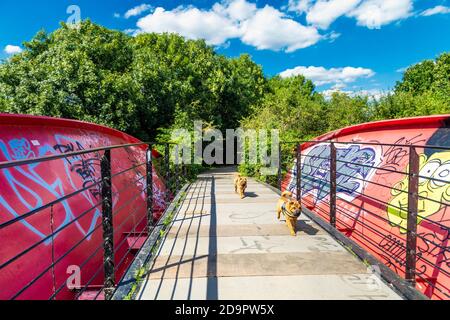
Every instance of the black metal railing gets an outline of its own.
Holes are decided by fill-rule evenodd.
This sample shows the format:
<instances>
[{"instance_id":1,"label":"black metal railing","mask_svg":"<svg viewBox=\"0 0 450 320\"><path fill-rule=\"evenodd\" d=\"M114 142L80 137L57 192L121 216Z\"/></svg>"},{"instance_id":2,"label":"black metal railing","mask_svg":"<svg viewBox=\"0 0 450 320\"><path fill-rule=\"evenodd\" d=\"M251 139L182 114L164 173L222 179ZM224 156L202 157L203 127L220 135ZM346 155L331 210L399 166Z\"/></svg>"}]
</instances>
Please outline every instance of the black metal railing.
<instances>
[{"instance_id":1,"label":"black metal railing","mask_svg":"<svg viewBox=\"0 0 450 320\"><path fill-rule=\"evenodd\" d=\"M448 154L450 147L426 145L391 144L361 142L319 141L282 142L280 149L278 174L271 184L282 190L289 189L295 193L304 207L327 222L332 227L357 243L428 297L440 299L450 299L450 256L448 242L450 238L450 220L447 211L450 201L450 158ZM397 157L389 160L369 161L356 157L352 159L345 156L351 146L376 148L382 156L395 149ZM427 151L442 152L443 160L431 160L434 170L441 164L442 174L435 177L426 171L429 159L419 154ZM394 196L403 193L408 201L401 203L393 201ZM402 222L389 218L389 209L396 214ZM364 187L354 189L348 180L360 184ZM424 189L427 183L439 186L432 190ZM310 152L315 148L320 146L322 151L317 153ZM348 194L354 195L349 201ZM357 174L363 172L371 174Z\"/></svg>"},{"instance_id":2,"label":"black metal railing","mask_svg":"<svg viewBox=\"0 0 450 320\"><path fill-rule=\"evenodd\" d=\"M70 165L71 170L76 172L84 178L84 183L75 190L53 200L29 207L27 211L20 212L19 206L14 209L17 214L10 219L0 220L1 255L0 260L0 279L3 283L0 292L0 299L110 299L118 283L133 259L134 253L142 244L153 229L163 211L184 183L192 178L194 174L187 165L174 162L170 155L171 149L177 146L171 143L135 143L87 149L62 153L43 157L24 159L0 163L0 174L5 173L10 178L10 170L17 170L24 174L31 172L38 166L43 166L51 174L57 166ZM36 231L38 227L49 231L36 241L23 232L20 225L26 225ZM83 209L64 217L67 210L67 201L77 202ZM67 232L90 222L90 230L78 237L74 237L74 232ZM79 196L89 191L97 201L86 208L86 200ZM158 145L165 150L162 156L154 157L153 152ZM76 266L78 278L67 272L70 266ZM5 185L1 187L0 196L8 197ZM14 189L19 185L16 180L12 180ZM66 237L62 241L58 240L63 233ZM18 280L5 283L5 279L14 279ZM20 187L30 189L31 187L20 184ZM17 237L11 236L12 232L18 232ZM21 270L25 264L28 270ZM62 161L59 165L54 161ZM100 212L97 218L95 212ZM68 184L68 180L61 182Z\"/></svg>"}]
</instances>

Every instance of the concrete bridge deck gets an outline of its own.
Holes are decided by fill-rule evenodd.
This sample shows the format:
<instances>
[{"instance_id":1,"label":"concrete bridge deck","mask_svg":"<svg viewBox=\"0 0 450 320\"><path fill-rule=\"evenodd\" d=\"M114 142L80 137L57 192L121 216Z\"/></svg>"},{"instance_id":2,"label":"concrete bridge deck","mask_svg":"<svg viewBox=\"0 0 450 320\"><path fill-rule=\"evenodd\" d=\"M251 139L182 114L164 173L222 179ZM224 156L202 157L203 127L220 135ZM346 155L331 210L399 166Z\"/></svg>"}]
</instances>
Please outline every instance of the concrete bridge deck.
<instances>
[{"instance_id":1,"label":"concrete bridge deck","mask_svg":"<svg viewBox=\"0 0 450 320\"><path fill-rule=\"evenodd\" d=\"M188 188L185 200L179 208L148 275L141 288L136 299L174 299L178 300L231 299L259 300L266 299L401 299L398 295L375 275L370 272L364 263L345 249L326 232L303 214L299 220L297 237L290 236L284 221L277 221L275 212L278 196L274 191L255 181L249 180L246 198L242 200L234 193L233 182L234 171L228 168L214 170L200 176L198 180Z\"/></svg>"}]
</instances>

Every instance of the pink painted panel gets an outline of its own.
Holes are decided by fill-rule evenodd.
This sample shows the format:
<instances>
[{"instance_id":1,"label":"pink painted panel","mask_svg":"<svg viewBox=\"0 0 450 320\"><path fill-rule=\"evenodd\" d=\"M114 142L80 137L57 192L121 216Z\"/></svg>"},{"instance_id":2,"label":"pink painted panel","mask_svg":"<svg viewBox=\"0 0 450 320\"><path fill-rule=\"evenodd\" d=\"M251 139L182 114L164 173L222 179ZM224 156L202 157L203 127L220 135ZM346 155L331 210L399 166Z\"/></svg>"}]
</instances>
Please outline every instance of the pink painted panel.
<instances>
[{"instance_id":1,"label":"pink painted panel","mask_svg":"<svg viewBox=\"0 0 450 320\"><path fill-rule=\"evenodd\" d=\"M327 134L316 139L318 141L332 140L336 142L338 160L342 161L337 163L337 228L347 236L354 240L392 269L403 277L405 268L406 224L406 211L408 204L408 177L401 172L408 172L409 147L402 147L397 145L426 145L450 147L450 116L433 116L376 122L346 128ZM450 273L449 235L450 221L450 150L445 150L417 147L416 149L420 156L420 165L419 200L417 274L417 288L428 296L434 299L449 299ZM325 143L302 145L302 200L305 205L324 220L329 221L329 161L325 159L330 157L329 145ZM296 175L295 168L289 173L284 181L283 188L296 192ZM357 142L393 144L395 146L362 145ZM339 144L339 142L355 142L350 144Z\"/></svg>"},{"instance_id":2,"label":"pink painted panel","mask_svg":"<svg viewBox=\"0 0 450 320\"><path fill-rule=\"evenodd\" d=\"M100 286L103 281L102 259L103 259L100 194L100 185L94 187L0 230L0 265L45 238L54 231L61 230L53 238L47 239L24 255L0 270L0 299L9 299L39 276L30 287L18 295L16 299L47 299L61 287L56 299L72 299L75 293L65 285L71 266L81 267L81 287L92 279L90 286ZM0 224L92 184L101 177L100 160L103 153L101 152L0 170ZM50 118L0 114L0 162L39 157L106 146L141 142L135 138L113 129L84 122ZM144 190L146 186L145 164L113 178L114 226L114 240L117 251L115 256L116 264L123 260L115 277L120 278L132 258L131 254L124 256L129 247L125 237L130 232L141 232L146 224L146 204ZM145 162L146 146L138 146L111 150L112 174ZM159 215L165 208L164 196L165 187L161 179L154 172L155 215ZM47 268L54 262L54 268Z\"/></svg>"}]
</instances>

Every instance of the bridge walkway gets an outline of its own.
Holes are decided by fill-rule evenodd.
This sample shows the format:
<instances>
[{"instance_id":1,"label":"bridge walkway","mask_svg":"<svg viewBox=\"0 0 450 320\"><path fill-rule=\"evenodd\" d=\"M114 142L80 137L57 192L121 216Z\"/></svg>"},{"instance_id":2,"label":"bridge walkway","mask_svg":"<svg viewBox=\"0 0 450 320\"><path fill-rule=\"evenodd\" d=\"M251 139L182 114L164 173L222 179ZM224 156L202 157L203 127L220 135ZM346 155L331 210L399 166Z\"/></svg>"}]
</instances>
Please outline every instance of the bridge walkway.
<instances>
[{"instance_id":1,"label":"bridge walkway","mask_svg":"<svg viewBox=\"0 0 450 320\"><path fill-rule=\"evenodd\" d=\"M402 299L390 287L369 271L364 263L345 249L324 230L303 214L299 220L297 237L291 237L284 222L276 219L276 203L279 196L271 189L250 179L245 199L241 200L234 192L233 182L234 168L227 167L213 170L199 176L198 180L188 188L185 199L178 210L147 276L138 294L137 299L149 300L160 299L166 300L243 299L249 300L276 299Z\"/></svg>"}]
</instances>

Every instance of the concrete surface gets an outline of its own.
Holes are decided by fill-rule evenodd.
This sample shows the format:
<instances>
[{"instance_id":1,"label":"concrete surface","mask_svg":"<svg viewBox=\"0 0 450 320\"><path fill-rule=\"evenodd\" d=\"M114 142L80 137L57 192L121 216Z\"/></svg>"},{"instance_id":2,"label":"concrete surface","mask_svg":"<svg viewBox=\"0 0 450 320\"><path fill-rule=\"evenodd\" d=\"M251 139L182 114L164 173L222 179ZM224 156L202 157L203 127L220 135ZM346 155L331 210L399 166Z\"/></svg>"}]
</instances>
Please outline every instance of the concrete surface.
<instances>
[{"instance_id":1,"label":"concrete surface","mask_svg":"<svg viewBox=\"0 0 450 320\"><path fill-rule=\"evenodd\" d=\"M240 299L251 300L274 299L401 299L396 293L367 268L358 258L351 254L315 223L303 215L299 219L297 237L290 236L285 222L276 220L276 203L279 196L268 188L250 179L246 193L246 198L242 200L234 193L233 180L234 171L228 168L214 170L200 176L198 180L188 189L186 198L175 218L159 250L158 255L136 298L141 299L175 299L179 300L192 299Z\"/></svg>"}]
</instances>

